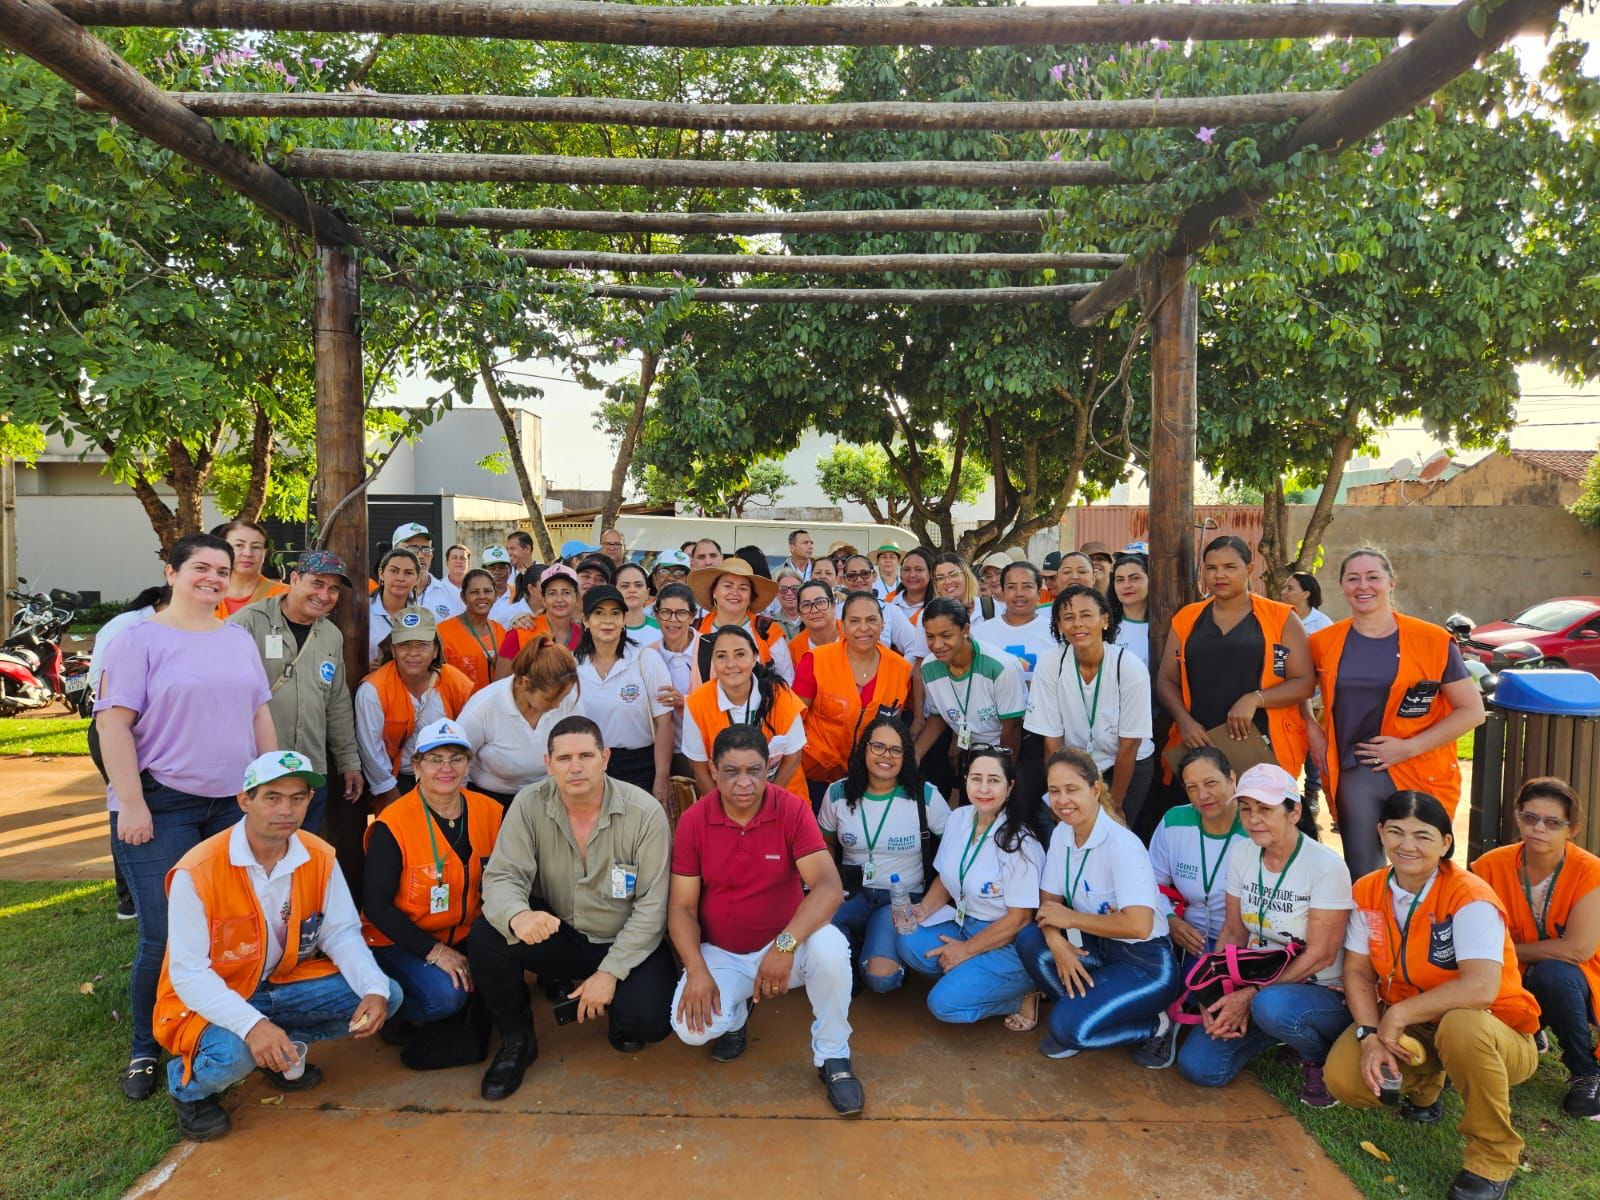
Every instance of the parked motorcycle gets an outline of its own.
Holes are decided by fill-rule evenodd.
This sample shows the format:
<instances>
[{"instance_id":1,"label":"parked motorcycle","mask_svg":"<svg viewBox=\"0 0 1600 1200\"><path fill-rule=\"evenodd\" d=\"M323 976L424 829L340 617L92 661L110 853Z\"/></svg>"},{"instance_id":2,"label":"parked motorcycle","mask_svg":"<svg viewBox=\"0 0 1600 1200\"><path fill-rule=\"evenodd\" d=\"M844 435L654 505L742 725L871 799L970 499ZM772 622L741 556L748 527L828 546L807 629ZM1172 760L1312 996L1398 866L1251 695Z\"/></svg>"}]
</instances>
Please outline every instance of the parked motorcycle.
<instances>
[{"instance_id":1,"label":"parked motorcycle","mask_svg":"<svg viewBox=\"0 0 1600 1200\"><path fill-rule=\"evenodd\" d=\"M8 594L17 606L12 626L0 647L0 718L36 710L58 701L69 704L86 716L92 709L92 698L88 695L87 679L89 656L79 653L65 654L61 645L77 609L77 594L54 588L50 593L17 591Z\"/></svg>"}]
</instances>

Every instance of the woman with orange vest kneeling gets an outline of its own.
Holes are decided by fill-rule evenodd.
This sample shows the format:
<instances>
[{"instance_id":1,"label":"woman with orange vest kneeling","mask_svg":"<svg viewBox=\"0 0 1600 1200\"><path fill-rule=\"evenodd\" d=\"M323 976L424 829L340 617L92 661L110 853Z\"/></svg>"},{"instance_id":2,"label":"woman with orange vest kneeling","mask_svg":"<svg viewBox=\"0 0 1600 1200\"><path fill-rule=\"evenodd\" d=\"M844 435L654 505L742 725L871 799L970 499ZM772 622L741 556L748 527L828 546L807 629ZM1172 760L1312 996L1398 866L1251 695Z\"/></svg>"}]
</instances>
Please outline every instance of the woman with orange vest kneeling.
<instances>
[{"instance_id":1,"label":"woman with orange vest kneeling","mask_svg":"<svg viewBox=\"0 0 1600 1200\"><path fill-rule=\"evenodd\" d=\"M392 804L367 828L363 934L383 970L402 985L405 1000L395 1016L396 1025L423 1025L451 1016L465 1007L473 987L464 942L482 907L481 876L498 834L504 810L491 798L466 789L472 744L456 722L441 719L418 732L412 762L418 786Z\"/></svg>"},{"instance_id":2,"label":"woman with orange vest kneeling","mask_svg":"<svg viewBox=\"0 0 1600 1200\"><path fill-rule=\"evenodd\" d=\"M278 1091L301 1091L320 1084L323 1072L305 1061L307 1043L350 1035L361 1039L377 1032L401 1002L401 989L381 971L362 937L360 920L330 844L299 830L315 789L325 782L305 756L292 751L272 751L248 764L237 800L243 819L188 851L168 874L168 944L156 996L153 1025L158 1042L174 1056L167 1066L169 1091L182 1133L193 1141L225 1136L231 1124L217 1097L258 1068Z\"/></svg>"},{"instance_id":3,"label":"woman with orange vest kneeling","mask_svg":"<svg viewBox=\"0 0 1600 1200\"><path fill-rule=\"evenodd\" d=\"M1414 789L1435 797L1453 820L1462 785L1456 750L1457 739L1483 722L1485 715L1480 689L1468 673L1452 636L1445 628L1393 611L1395 575L1387 556L1370 546L1347 554L1340 568L1340 585L1353 616L1319 631L1309 641L1324 706L1323 725L1309 725L1310 751L1324 781L1352 876L1357 878L1384 865L1375 816L1381 803L1395 791Z\"/></svg>"},{"instance_id":4,"label":"woman with orange vest kneeling","mask_svg":"<svg viewBox=\"0 0 1600 1200\"><path fill-rule=\"evenodd\" d=\"M379 811L417 786L410 772L417 729L441 720L456 718L474 691L470 678L446 663L432 612L417 606L396 612L393 627L380 646L380 665L357 687L354 703L357 743L374 810Z\"/></svg>"},{"instance_id":5,"label":"woman with orange vest kneeling","mask_svg":"<svg viewBox=\"0 0 1600 1200\"><path fill-rule=\"evenodd\" d=\"M1398 1105L1400 1117L1421 1124L1440 1120L1446 1075L1460 1094L1466 1111L1457 1129L1466 1140L1465 1165L1449 1189L1450 1200L1496 1200L1504 1196L1517 1170L1523 1143L1511 1121L1509 1089L1532 1076L1539 1060L1533 1036L1540 1026L1539 1004L1523 984L1503 904L1488 883L1449 861L1455 844L1449 816L1438 799L1418 791L1399 791L1382 802L1378 831L1391 866L1363 876L1354 886L1355 910L1348 925L1344 969L1346 1000L1356 1023L1334 1044L1325 1069L1325 1085L1340 1102L1354 1106Z\"/></svg>"},{"instance_id":6,"label":"woman with orange vest kneeling","mask_svg":"<svg viewBox=\"0 0 1600 1200\"><path fill-rule=\"evenodd\" d=\"M1526 781L1516 797L1516 817L1522 841L1487 852L1472 865L1473 872L1487 881L1505 906L1524 984L1539 1002L1543 1024L1555 1033L1572 1080L1562 1106L1568 1115L1600 1121L1600 1069L1591 1028L1600 1012L1600 858L1569 841L1579 830L1583 806L1576 792L1560 778L1544 777Z\"/></svg>"}]
</instances>

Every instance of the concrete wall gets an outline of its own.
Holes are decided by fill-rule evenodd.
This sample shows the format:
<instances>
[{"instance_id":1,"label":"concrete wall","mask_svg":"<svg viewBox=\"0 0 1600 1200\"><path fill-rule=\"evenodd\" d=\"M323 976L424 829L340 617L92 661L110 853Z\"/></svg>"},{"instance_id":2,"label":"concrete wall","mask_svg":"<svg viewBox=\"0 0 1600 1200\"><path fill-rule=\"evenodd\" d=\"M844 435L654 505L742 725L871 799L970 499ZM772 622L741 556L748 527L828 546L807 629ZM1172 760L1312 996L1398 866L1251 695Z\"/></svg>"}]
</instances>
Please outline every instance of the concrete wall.
<instances>
[{"instance_id":1,"label":"concrete wall","mask_svg":"<svg viewBox=\"0 0 1600 1200\"><path fill-rule=\"evenodd\" d=\"M1419 502L1431 505L1480 506L1493 505L1568 507L1580 498L1582 484L1507 455L1492 454L1435 489Z\"/></svg>"},{"instance_id":2,"label":"concrete wall","mask_svg":"<svg viewBox=\"0 0 1600 1200\"><path fill-rule=\"evenodd\" d=\"M507 452L504 434L496 414L488 407L459 406L422 431L417 441L401 445L372 486L376 492L396 494L458 494L483 497L522 505L519 484L508 461L502 474L490 472L477 465L485 458L498 452L504 460ZM514 411L529 477L538 496L543 497L542 434L539 416L523 409Z\"/></svg>"}]
</instances>

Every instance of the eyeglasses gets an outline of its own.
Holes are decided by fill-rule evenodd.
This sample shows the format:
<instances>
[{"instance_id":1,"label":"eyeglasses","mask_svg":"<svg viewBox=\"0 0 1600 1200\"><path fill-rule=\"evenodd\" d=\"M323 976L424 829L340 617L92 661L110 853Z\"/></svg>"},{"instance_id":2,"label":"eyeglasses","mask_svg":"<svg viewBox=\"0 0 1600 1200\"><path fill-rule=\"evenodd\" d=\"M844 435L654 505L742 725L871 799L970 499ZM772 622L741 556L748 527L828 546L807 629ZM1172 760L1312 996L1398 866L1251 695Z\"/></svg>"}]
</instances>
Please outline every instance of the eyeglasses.
<instances>
[{"instance_id":1,"label":"eyeglasses","mask_svg":"<svg viewBox=\"0 0 1600 1200\"><path fill-rule=\"evenodd\" d=\"M799 590L798 585L780 585L778 589L779 593L783 595L797 595Z\"/></svg>"},{"instance_id":2,"label":"eyeglasses","mask_svg":"<svg viewBox=\"0 0 1600 1200\"><path fill-rule=\"evenodd\" d=\"M1566 818L1543 815L1520 809L1516 814L1517 821L1525 828L1530 830L1542 827L1554 831L1559 831L1570 826L1572 822Z\"/></svg>"},{"instance_id":3,"label":"eyeglasses","mask_svg":"<svg viewBox=\"0 0 1600 1200\"><path fill-rule=\"evenodd\" d=\"M903 757L905 753L904 745L884 743L877 741L867 743L867 749L870 753L881 757L898 758Z\"/></svg>"},{"instance_id":4,"label":"eyeglasses","mask_svg":"<svg viewBox=\"0 0 1600 1200\"><path fill-rule=\"evenodd\" d=\"M469 760L469 756L462 753L446 754L430 754L421 755L421 761L425 764L432 767L460 767L466 765Z\"/></svg>"},{"instance_id":5,"label":"eyeglasses","mask_svg":"<svg viewBox=\"0 0 1600 1200\"><path fill-rule=\"evenodd\" d=\"M659 621L668 621L673 622L688 621L692 615L689 609L662 609L658 607L655 615Z\"/></svg>"},{"instance_id":6,"label":"eyeglasses","mask_svg":"<svg viewBox=\"0 0 1600 1200\"><path fill-rule=\"evenodd\" d=\"M873 576L872 570L863 570L861 571L845 571L845 578L849 580L870 580Z\"/></svg>"},{"instance_id":7,"label":"eyeglasses","mask_svg":"<svg viewBox=\"0 0 1600 1200\"><path fill-rule=\"evenodd\" d=\"M606 550L619 549L623 549L623 542L619 541L603 541L600 544L601 548Z\"/></svg>"},{"instance_id":8,"label":"eyeglasses","mask_svg":"<svg viewBox=\"0 0 1600 1200\"><path fill-rule=\"evenodd\" d=\"M969 757L986 756L994 756L1007 757L1011 756L1011 751L1007 746L978 743L970 747L966 752Z\"/></svg>"},{"instance_id":9,"label":"eyeglasses","mask_svg":"<svg viewBox=\"0 0 1600 1200\"><path fill-rule=\"evenodd\" d=\"M803 612L815 612L822 611L831 607L833 602L825 598L802 600L797 607Z\"/></svg>"}]
</instances>

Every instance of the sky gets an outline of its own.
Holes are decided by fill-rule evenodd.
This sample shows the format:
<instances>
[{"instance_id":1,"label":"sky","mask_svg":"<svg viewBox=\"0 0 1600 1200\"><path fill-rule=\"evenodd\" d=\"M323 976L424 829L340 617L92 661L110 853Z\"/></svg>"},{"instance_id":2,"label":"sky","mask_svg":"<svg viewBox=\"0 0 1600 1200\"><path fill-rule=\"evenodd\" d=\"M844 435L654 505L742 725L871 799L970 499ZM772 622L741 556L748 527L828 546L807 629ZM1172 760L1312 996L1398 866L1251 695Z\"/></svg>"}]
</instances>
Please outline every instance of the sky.
<instances>
[{"instance_id":1,"label":"sky","mask_svg":"<svg viewBox=\"0 0 1600 1200\"><path fill-rule=\"evenodd\" d=\"M520 365L521 381L544 388L545 396L526 405L540 416L543 430L545 473L558 488L588 489L608 487L615 454L608 440L594 425L595 398L550 361ZM1536 365L1520 370L1523 397L1518 407L1518 425L1510 437L1511 444L1518 449L1593 449L1600 438L1600 379L1577 388ZM1382 440L1377 460L1386 464L1407 456L1419 463L1441 447L1414 423L1394 428ZM1600 11L1582 12L1569 8L1567 17L1575 33L1591 42L1585 72L1600 78ZM1514 43L1530 70L1544 59L1543 39L1523 38ZM418 381L403 381L396 397L400 402L417 401L432 393ZM613 376L628 373L623 366L612 371Z\"/></svg>"}]
</instances>

